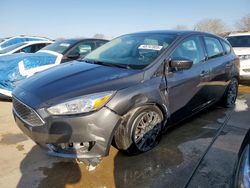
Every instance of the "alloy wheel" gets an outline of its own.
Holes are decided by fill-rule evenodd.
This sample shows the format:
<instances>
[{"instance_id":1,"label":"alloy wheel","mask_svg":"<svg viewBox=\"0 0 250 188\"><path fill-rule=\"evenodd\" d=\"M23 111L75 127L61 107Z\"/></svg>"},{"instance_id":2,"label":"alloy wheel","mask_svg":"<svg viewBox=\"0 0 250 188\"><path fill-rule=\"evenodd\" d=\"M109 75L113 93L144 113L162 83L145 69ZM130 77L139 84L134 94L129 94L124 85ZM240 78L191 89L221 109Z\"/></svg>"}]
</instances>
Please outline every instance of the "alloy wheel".
<instances>
[{"instance_id":1,"label":"alloy wheel","mask_svg":"<svg viewBox=\"0 0 250 188\"><path fill-rule=\"evenodd\" d=\"M157 142L157 140L161 130L161 117L157 112L153 111L148 111L150 112L145 112L140 115L135 121L136 122L135 124L134 141L137 148L141 151L146 151L151 149Z\"/></svg>"}]
</instances>

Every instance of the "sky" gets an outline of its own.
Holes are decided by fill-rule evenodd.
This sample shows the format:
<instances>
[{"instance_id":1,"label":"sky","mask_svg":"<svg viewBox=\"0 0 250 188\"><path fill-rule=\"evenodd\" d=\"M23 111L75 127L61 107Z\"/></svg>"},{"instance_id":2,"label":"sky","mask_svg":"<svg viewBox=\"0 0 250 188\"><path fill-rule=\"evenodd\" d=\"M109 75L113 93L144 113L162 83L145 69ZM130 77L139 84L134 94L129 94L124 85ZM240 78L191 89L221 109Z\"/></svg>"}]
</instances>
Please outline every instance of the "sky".
<instances>
[{"instance_id":1,"label":"sky","mask_svg":"<svg viewBox=\"0 0 250 188\"><path fill-rule=\"evenodd\" d=\"M123 34L140 31L163 29L172 29L177 25L185 25L191 29L193 28L194 24L203 19L208 18L217 18L221 19L227 24L229 28L234 29L235 22L245 15L250 13L250 0L160 0L91 0L87 1L81 0L2 0L0 3L0 38L5 37L23 34L30 35L44 36L54 39L58 38L91 37L97 33L101 33L110 38Z\"/></svg>"}]
</instances>

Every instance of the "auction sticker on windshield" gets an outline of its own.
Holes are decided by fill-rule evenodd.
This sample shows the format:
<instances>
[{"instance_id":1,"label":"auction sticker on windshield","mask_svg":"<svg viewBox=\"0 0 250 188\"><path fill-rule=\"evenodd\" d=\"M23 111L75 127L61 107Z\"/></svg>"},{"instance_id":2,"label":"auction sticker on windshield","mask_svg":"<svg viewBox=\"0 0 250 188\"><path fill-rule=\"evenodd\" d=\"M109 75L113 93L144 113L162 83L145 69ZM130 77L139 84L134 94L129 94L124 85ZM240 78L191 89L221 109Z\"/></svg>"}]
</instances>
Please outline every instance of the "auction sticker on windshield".
<instances>
[{"instance_id":1,"label":"auction sticker on windshield","mask_svg":"<svg viewBox=\"0 0 250 188\"><path fill-rule=\"evenodd\" d=\"M71 45L67 43L61 43L60 46L67 47L69 47Z\"/></svg>"},{"instance_id":2,"label":"auction sticker on windshield","mask_svg":"<svg viewBox=\"0 0 250 188\"><path fill-rule=\"evenodd\" d=\"M137 48L140 49L144 49L153 50L160 51L162 48L162 46L156 45L141 45Z\"/></svg>"}]
</instances>

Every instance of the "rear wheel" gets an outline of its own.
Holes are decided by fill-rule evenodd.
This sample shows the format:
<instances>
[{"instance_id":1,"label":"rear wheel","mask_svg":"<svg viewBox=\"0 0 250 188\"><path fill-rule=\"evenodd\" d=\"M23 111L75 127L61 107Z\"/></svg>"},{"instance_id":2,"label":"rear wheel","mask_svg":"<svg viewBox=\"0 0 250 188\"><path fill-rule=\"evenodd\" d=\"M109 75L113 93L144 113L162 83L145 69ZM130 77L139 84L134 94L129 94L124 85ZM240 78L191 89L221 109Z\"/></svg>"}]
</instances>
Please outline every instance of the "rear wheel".
<instances>
[{"instance_id":1,"label":"rear wheel","mask_svg":"<svg viewBox=\"0 0 250 188\"><path fill-rule=\"evenodd\" d=\"M163 119L163 115L161 111L158 107L154 106L146 106L144 107L136 108L124 116L124 120L117 130L114 138L117 148L129 154L135 154L145 152L151 149L156 146L159 142L162 128Z\"/></svg>"},{"instance_id":2,"label":"rear wheel","mask_svg":"<svg viewBox=\"0 0 250 188\"><path fill-rule=\"evenodd\" d=\"M232 79L221 101L223 106L229 108L233 106L234 106L237 96L238 92L238 80L236 78L232 78Z\"/></svg>"}]
</instances>

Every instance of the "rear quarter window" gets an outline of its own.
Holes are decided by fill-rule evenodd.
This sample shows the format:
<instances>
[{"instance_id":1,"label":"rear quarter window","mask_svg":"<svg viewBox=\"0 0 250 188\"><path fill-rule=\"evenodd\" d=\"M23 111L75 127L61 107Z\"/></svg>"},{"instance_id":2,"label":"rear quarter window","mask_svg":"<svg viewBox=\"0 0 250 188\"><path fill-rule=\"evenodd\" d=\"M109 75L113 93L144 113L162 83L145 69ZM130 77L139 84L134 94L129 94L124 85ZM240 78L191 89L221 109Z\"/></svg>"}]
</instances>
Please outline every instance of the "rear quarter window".
<instances>
[{"instance_id":1,"label":"rear quarter window","mask_svg":"<svg viewBox=\"0 0 250 188\"><path fill-rule=\"evenodd\" d=\"M222 40L221 42L224 48L225 54L227 54L231 53L231 46L226 42Z\"/></svg>"}]
</instances>

